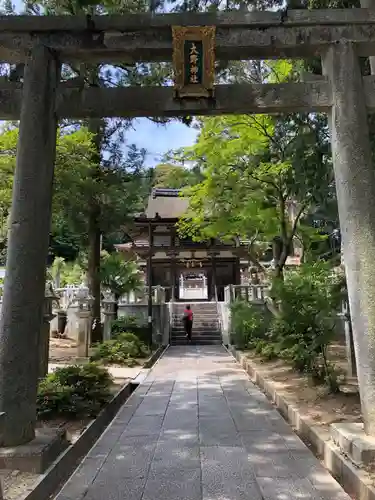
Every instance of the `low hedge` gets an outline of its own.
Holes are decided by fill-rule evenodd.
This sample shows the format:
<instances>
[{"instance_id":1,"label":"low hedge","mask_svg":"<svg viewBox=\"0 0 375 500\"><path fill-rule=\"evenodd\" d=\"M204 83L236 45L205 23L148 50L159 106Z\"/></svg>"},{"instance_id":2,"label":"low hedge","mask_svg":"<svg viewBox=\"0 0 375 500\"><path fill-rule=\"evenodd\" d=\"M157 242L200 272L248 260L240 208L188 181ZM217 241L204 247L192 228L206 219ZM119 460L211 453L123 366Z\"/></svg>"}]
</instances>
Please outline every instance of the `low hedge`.
<instances>
[{"instance_id":1,"label":"low hedge","mask_svg":"<svg viewBox=\"0 0 375 500\"><path fill-rule=\"evenodd\" d=\"M123 332L117 334L115 338L96 345L90 360L108 364L116 364L128 366L134 366L138 364L137 358L144 358L150 356L150 351L146 344L139 339L133 332Z\"/></svg>"},{"instance_id":2,"label":"low hedge","mask_svg":"<svg viewBox=\"0 0 375 500\"><path fill-rule=\"evenodd\" d=\"M39 419L46 419L60 416L75 417L96 416L102 408L111 398L111 387L113 383L113 379L106 369L94 363L89 363L84 365L75 365L66 367L58 368L52 373L46 376L39 384L37 399L37 414Z\"/></svg>"}]
</instances>

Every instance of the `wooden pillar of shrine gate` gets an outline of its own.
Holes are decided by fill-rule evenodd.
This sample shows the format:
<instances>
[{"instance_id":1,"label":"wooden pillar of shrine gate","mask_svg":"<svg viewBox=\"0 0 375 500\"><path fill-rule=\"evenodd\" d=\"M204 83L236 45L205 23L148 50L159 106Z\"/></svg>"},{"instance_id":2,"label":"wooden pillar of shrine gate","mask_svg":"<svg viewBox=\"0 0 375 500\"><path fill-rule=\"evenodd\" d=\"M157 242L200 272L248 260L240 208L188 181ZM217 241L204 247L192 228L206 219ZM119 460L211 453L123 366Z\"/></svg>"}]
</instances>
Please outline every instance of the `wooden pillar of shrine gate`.
<instances>
[{"instance_id":1,"label":"wooden pillar of shrine gate","mask_svg":"<svg viewBox=\"0 0 375 500\"><path fill-rule=\"evenodd\" d=\"M56 90L59 78L59 65L53 52L43 46L36 46L31 50L25 66L18 146L13 188L3 302L0 325L0 411L5 413L0 442L1 446L15 446L28 442L34 438L36 418L36 404L38 373L38 340L43 318L46 269L49 242L53 177L55 156L57 121L55 111Z\"/></svg>"},{"instance_id":2,"label":"wooden pillar of shrine gate","mask_svg":"<svg viewBox=\"0 0 375 500\"><path fill-rule=\"evenodd\" d=\"M210 289L209 300L213 300L215 301L217 297L217 270L216 263L215 252L211 251L213 252L209 252L209 254L211 261L211 278Z\"/></svg>"},{"instance_id":3,"label":"wooden pillar of shrine gate","mask_svg":"<svg viewBox=\"0 0 375 500\"><path fill-rule=\"evenodd\" d=\"M331 85L333 104L329 118L331 131L332 149L341 231L345 258L345 267L356 357L359 388L365 433L375 436L375 171L372 160L364 90L358 57L354 43L340 42L330 47L323 58L324 71Z\"/></svg>"},{"instance_id":4,"label":"wooden pillar of shrine gate","mask_svg":"<svg viewBox=\"0 0 375 500\"><path fill-rule=\"evenodd\" d=\"M177 279L177 253L173 251L170 255L170 280L171 294L171 298L172 302L178 299L179 285L179 283Z\"/></svg>"},{"instance_id":5,"label":"wooden pillar of shrine gate","mask_svg":"<svg viewBox=\"0 0 375 500\"><path fill-rule=\"evenodd\" d=\"M153 271L152 266L153 264L152 259L153 255L154 233L153 235L154 229L150 221L149 223L148 232L149 249L147 261L147 276L148 294L148 298L147 302L148 306L148 342L150 346L152 344L153 330L153 295L152 291L153 281Z\"/></svg>"}]
</instances>

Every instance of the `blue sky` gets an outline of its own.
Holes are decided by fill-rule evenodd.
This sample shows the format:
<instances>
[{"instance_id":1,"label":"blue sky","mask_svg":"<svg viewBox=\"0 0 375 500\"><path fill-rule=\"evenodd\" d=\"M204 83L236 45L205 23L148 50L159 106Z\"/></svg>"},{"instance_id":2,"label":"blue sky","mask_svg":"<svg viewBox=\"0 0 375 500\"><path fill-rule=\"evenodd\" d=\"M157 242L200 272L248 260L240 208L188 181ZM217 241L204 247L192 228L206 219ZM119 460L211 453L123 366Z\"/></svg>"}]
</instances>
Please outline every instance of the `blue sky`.
<instances>
[{"instance_id":1,"label":"blue sky","mask_svg":"<svg viewBox=\"0 0 375 500\"><path fill-rule=\"evenodd\" d=\"M147 119L142 118L133 121L133 130L129 130L126 135L126 143L134 143L139 147L145 148L148 152L146 160L147 166L154 166L160 162L162 156L170 150L194 144L197 134L197 130L186 126L180 122L174 121L166 125L158 125Z\"/></svg>"}]
</instances>

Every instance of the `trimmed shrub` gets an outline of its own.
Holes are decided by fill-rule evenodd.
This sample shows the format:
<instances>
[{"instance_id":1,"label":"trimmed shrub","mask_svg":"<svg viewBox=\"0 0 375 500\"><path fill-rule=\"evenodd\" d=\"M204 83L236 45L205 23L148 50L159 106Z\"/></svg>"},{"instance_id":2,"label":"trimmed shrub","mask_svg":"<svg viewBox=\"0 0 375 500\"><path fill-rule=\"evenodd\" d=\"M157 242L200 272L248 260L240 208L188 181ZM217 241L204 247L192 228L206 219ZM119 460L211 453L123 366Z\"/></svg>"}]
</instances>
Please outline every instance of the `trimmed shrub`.
<instances>
[{"instance_id":1,"label":"trimmed shrub","mask_svg":"<svg viewBox=\"0 0 375 500\"><path fill-rule=\"evenodd\" d=\"M149 330L148 325L144 323L134 316L128 316L124 317L121 317L111 323L111 330L112 338L114 339L124 332L129 332L133 333L143 342L147 344L149 341Z\"/></svg>"},{"instance_id":2,"label":"trimmed shrub","mask_svg":"<svg viewBox=\"0 0 375 500\"><path fill-rule=\"evenodd\" d=\"M242 301L236 301L231 306L231 322L232 338L236 347L244 349L247 348L251 349L255 348L260 339L266 339L269 320L269 315L266 314L266 311L249 303Z\"/></svg>"},{"instance_id":3,"label":"trimmed shrub","mask_svg":"<svg viewBox=\"0 0 375 500\"><path fill-rule=\"evenodd\" d=\"M37 399L37 410L38 418L46 419L60 416L73 417L96 416L104 405L108 402L111 397L111 393L110 389L113 382L112 377L106 369L93 363L89 363L84 365L75 365L56 369L54 372L46 376L39 384Z\"/></svg>"},{"instance_id":4,"label":"trimmed shrub","mask_svg":"<svg viewBox=\"0 0 375 500\"><path fill-rule=\"evenodd\" d=\"M90 359L92 361L99 361L106 364L116 364L130 366L138 365L137 358L145 358L150 354L150 350L148 348L134 333L128 332L124 332L122 333L118 333L115 339L109 340L99 344L97 344Z\"/></svg>"},{"instance_id":5,"label":"trimmed shrub","mask_svg":"<svg viewBox=\"0 0 375 500\"><path fill-rule=\"evenodd\" d=\"M136 317L134 316L124 316L112 321L111 324L111 329L112 337L114 337L118 334L124 332L130 331L131 332L134 328L138 327L138 322Z\"/></svg>"}]
</instances>

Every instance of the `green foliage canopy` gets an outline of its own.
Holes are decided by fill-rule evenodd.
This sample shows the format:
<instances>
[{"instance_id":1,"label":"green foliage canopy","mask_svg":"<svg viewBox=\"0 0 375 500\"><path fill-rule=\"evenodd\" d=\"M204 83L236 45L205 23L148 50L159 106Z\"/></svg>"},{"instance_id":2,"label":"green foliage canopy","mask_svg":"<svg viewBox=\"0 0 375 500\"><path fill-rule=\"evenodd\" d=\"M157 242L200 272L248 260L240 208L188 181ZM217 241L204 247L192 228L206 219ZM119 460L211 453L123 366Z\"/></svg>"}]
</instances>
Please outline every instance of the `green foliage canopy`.
<instances>
[{"instance_id":1,"label":"green foliage canopy","mask_svg":"<svg viewBox=\"0 0 375 500\"><path fill-rule=\"evenodd\" d=\"M91 175L95 166L92 162L93 146L91 134L83 127L78 129L66 131L62 129L58 132L56 153L52 217L52 234L59 234L76 246L88 244L86 240L88 231L89 201L95 199L101 206L100 226L103 233L108 234L119 229L143 203L143 192L140 188L143 182L141 168L134 168L133 158L126 158L124 162L118 165L109 162L103 167L100 178ZM11 206L13 177L16 161L16 152L18 137L18 128L7 128L0 135L0 194L0 225L5 239L7 222Z\"/></svg>"},{"instance_id":2,"label":"green foliage canopy","mask_svg":"<svg viewBox=\"0 0 375 500\"><path fill-rule=\"evenodd\" d=\"M103 251L102 256L100 273L102 286L109 289L114 294L118 297L126 293L139 289L142 285L141 274L139 268L135 262L130 260L125 260L123 255L120 253L115 253L109 254Z\"/></svg>"},{"instance_id":3,"label":"green foliage canopy","mask_svg":"<svg viewBox=\"0 0 375 500\"><path fill-rule=\"evenodd\" d=\"M158 188L163 188L178 189L189 186L193 186L203 179L198 168L189 169L179 165L175 165L167 163L163 163L156 166L154 170L154 174L153 187Z\"/></svg>"},{"instance_id":4,"label":"green foliage canopy","mask_svg":"<svg viewBox=\"0 0 375 500\"><path fill-rule=\"evenodd\" d=\"M205 118L200 121L200 132L196 144L182 152L183 159L195 162L201 169L204 178L202 182L185 190L190 199L190 209L179 225L180 232L199 240L214 238L250 241L249 249L254 261L256 246L261 247L268 244L276 236L281 238L283 248L278 264L281 269L288 255L293 238L299 233L317 238L317 232L308 225L304 225L302 217L328 197L333 188L333 175L326 132L318 116L295 114L281 117L265 115L237 115ZM279 65L272 63L272 70L269 74L269 79L277 78L284 80L291 68L282 60Z\"/></svg>"}]
</instances>

